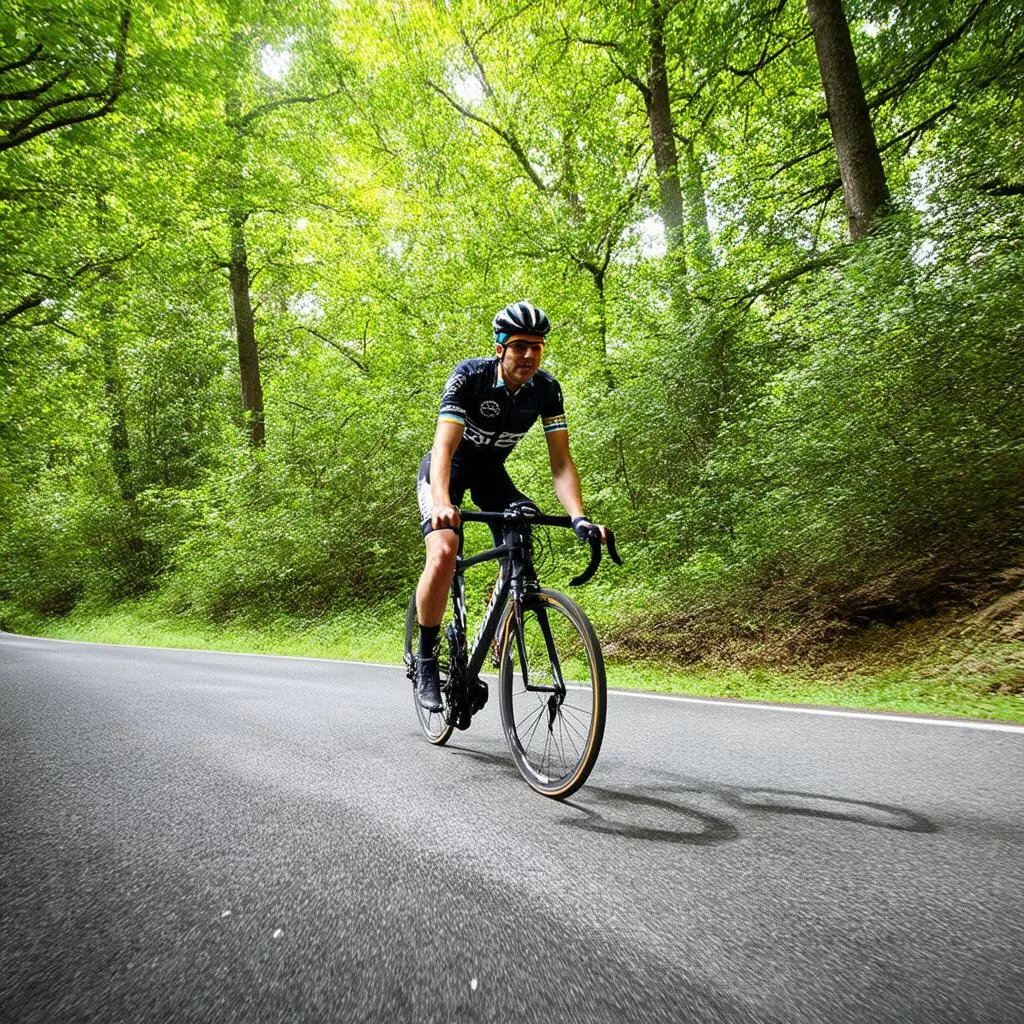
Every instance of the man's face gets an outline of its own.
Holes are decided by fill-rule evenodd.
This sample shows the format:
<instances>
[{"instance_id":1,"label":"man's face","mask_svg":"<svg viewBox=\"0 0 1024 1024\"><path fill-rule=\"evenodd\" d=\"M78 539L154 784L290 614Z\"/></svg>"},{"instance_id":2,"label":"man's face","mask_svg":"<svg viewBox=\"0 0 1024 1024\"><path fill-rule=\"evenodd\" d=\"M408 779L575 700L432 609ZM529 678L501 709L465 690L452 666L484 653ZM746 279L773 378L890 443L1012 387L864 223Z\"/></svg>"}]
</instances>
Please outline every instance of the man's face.
<instances>
[{"instance_id":1,"label":"man's face","mask_svg":"<svg viewBox=\"0 0 1024 1024\"><path fill-rule=\"evenodd\" d=\"M496 346L496 354L500 357L502 374L507 384L515 389L523 385L533 377L540 365L544 348L544 340L543 336L521 333L517 333L509 336L505 344Z\"/></svg>"}]
</instances>

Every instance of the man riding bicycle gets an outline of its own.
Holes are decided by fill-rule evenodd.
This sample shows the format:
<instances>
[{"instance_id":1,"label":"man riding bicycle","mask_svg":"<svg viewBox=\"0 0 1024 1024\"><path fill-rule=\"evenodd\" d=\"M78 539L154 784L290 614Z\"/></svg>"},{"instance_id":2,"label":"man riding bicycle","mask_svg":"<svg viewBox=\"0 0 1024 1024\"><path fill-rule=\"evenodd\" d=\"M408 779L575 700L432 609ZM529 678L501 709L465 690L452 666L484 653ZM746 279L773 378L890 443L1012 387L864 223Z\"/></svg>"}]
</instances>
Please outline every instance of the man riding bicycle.
<instances>
[{"instance_id":1,"label":"man riding bicycle","mask_svg":"<svg viewBox=\"0 0 1024 1024\"><path fill-rule=\"evenodd\" d=\"M466 359L454 368L443 391L433 445L420 464L417 491L426 548L426 563L415 594L420 637L415 665L418 702L427 710L442 710L438 661L435 651L455 569L459 545L459 507L467 490L481 511L501 511L514 503L533 504L513 483L504 466L509 453L538 417L543 423L556 496L569 516L579 540L606 536L605 527L591 523L584 513L579 475L570 453L561 388L553 376L539 369L550 324L545 312L523 300L507 307L494 316L495 357Z\"/></svg>"}]
</instances>

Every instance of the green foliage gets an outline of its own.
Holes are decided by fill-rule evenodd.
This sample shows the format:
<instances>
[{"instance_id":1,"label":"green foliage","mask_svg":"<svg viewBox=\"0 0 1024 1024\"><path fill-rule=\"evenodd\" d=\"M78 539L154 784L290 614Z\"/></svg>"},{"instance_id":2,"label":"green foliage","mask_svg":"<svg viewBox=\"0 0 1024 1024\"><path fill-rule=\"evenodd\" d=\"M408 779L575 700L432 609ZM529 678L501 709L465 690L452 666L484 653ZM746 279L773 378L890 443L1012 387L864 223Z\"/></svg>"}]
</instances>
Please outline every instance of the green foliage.
<instances>
[{"instance_id":1,"label":"green foliage","mask_svg":"<svg viewBox=\"0 0 1024 1024\"><path fill-rule=\"evenodd\" d=\"M757 588L776 587L775 597L807 607L822 599L853 615L875 604L894 605L958 574L1013 559L1022 526L1017 477L1024 417L1016 397L1022 323L1006 317L1006 309L1021 309L1020 273L1016 262L997 256L974 264L969 275L917 266L905 257L914 240L894 222L777 318L784 332L813 340L801 357L768 381L762 398L723 434L721 447L708 465L708 475L729 495L730 559Z\"/></svg>"},{"instance_id":2,"label":"green foliage","mask_svg":"<svg viewBox=\"0 0 1024 1024\"><path fill-rule=\"evenodd\" d=\"M926 2L899 13L871 0L846 5L894 209L874 235L851 247L804 4L683 3L471 5L332 3L157 3L133 9L125 37L121 9L104 3L17 4L1 13L0 131L18 133L50 68L68 72L51 88L98 95L61 106L95 115L16 140L0 157L0 601L47 614L156 589L168 608L203 617L317 615L380 601L400 607L423 558L413 496L416 465L430 443L440 386L456 360L491 352L490 316L510 299L525 296L548 309L555 326L545 360L565 388L572 441L591 514L617 526L630 568L590 589L595 616L644 652L696 656L709 633L750 636L804 622L858 623L916 613L1020 559L1024 428L1017 389L1024 325L1024 155L1019 142L1024 17L1001 4ZM266 410L267 445L254 453L246 442L227 269L243 230ZM649 94L653 18L661 12L685 226L668 244L662 230ZM510 463L521 487L555 510L543 441L531 436ZM549 565L559 581L578 568L573 544L555 541Z\"/></svg>"}]
</instances>

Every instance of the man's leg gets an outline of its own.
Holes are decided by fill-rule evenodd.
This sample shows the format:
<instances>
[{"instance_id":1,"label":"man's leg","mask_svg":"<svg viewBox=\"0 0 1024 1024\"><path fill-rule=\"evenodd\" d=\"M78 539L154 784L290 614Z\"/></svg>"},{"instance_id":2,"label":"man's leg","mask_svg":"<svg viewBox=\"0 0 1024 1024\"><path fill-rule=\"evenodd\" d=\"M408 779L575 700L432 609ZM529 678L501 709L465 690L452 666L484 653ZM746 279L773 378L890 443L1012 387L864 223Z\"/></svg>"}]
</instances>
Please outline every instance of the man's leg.
<instances>
[{"instance_id":1,"label":"man's leg","mask_svg":"<svg viewBox=\"0 0 1024 1024\"><path fill-rule=\"evenodd\" d=\"M428 454L421 463L417 486L418 497L426 550L425 566L417 586L416 601L419 636L416 662L418 699L421 705L431 711L440 711L442 707L438 662L435 654L440 624L443 618L454 573L459 544L459 534L448 528L432 531L430 523L431 506L429 472L430 458ZM453 480L452 501L461 501L462 493Z\"/></svg>"},{"instance_id":2,"label":"man's leg","mask_svg":"<svg viewBox=\"0 0 1024 1024\"><path fill-rule=\"evenodd\" d=\"M459 543L458 535L451 528L429 532L425 537L426 562L417 587L416 596L417 616L421 631L425 628L438 629L444 614L455 569Z\"/></svg>"}]
</instances>

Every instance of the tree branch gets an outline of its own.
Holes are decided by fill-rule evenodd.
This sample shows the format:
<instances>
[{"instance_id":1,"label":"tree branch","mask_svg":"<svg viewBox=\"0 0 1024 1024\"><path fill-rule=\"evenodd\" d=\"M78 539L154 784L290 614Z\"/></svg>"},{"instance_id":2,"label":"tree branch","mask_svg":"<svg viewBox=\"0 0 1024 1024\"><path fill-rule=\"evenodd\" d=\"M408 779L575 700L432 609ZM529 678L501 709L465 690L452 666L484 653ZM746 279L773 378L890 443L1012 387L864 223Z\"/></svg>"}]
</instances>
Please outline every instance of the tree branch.
<instances>
[{"instance_id":1,"label":"tree branch","mask_svg":"<svg viewBox=\"0 0 1024 1024\"><path fill-rule=\"evenodd\" d=\"M874 109L892 101L898 101L916 81L929 71L943 52L957 43L968 31L982 10L987 6L988 0L978 0L963 22L947 36L939 40L927 51L917 59L897 81L881 91L868 102L869 109Z\"/></svg>"},{"instance_id":2,"label":"tree branch","mask_svg":"<svg viewBox=\"0 0 1024 1024\"><path fill-rule=\"evenodd\" d=\"M756 74L771 64L790 49L804 42L811 37L811 32L807 31L799 37L789 40L773 53L768 52L768 42L767 40L760 58L753 64L744 68L738 68L726 63L722 66L734 76L742 78L755 78Z\"/></svg>"},{"instance_id":3,"label":"tree branch","mask_svg":"<svg viewBox=\"0 0 1024 1024\"><path fill-rule=\"evenodd\" d=\"M126 7L122 13L119 25L119 38L113 67L105 92L91 91L49 102L36 112L8 127L6 137L0 140L0 152L19 146L41 135L66 127L102 117L112 110L123 90L128 37L131 21L131 11ZM103 103L98 107L80 114L63 116L29 128L40 116L68 103L89 101L103 98Z\"/></svg>"},{"instance_id":4,"label":"tree branch","mask_svg":"<svg viewBox=\"0 0 1024 1024\"><path fill-rule=\"evenodd\" d=\"M298 104L310 104L334 97L342 92L340 88L327 93L315 96L291 96L268 102L255 108L243 116L228 122L231 127L246 129L259 118L275 109Z\"/></svg>"},{"instance_id":5,"label":"tree branch","mask_svg":"<svg viewBox=\"0 0 1024 1024\"><path fill-rule=\"evenodd\" d=\"M43 53L43 44L39 43L28 55L5 65L0 65L0 74L5 74L23 67L27 66L35 61Z\"/></svg>"},{"instance_id":6,"label":"tree branch","mask_svg":"<svg viewBox=\"0 0 1024 1024\"><path fill-rule=\"evenodd\" d=\"M375 137L381 151L391 157L397 159L398 155L389 145L383 131L373 116L372 106L369 113L365 105L361 104L357 98L345 83L342 83L340 89L348 99L352 106L369 126Z\"/></svg>"},{"instance_id":7,"label":"tree branch","mask_svg":"<svg viewBox=\"0 0 1024 1024\"><path fill-rule=\"evenodd\" d=\"M465 31L464 27L460 25L459 32L464 44L468 50L477 69L479 75L479 79L487 97L493 99L494 93L487 76L481 60L478 55L472 42Z\"/></svg>"},{"instance_id":8,"label":"tree branch","mask_svg":"<svg viewBox=\"0 0 1024 1024\"><path fill-rule=\"evenodd\" d=\"M833 144L831 141L799 156L784 162L776 167L766 180L770 181L787 170L803 162L832 149Z\"/></svg>"},{"instance_id":9,"label":"tree branch","mask_svg":"<svg viewBox=\"0 0 1024 1024\"><path fill-rule=\"evenodd\" d=\"M1000 179L994 179L979 185L979 190L988 194L995 196L1009 196L1024 195L1024 183L1005 182Z\"/></svg>"},{"instance_id":10,"label":"tree branch","mask_svg":"<svg viewBox=\"0 0 1024 1024\"><path fill-rule=\"evenodd\" d=\"M24 299L15 306L8 310L0 312L0 326L7 323L26 312L41 305L45 300L46 296L38 293Z\"/></svg>"},{"instance_id":11,"label":"tree branch","mask_svg":"<svg viewBox=\"0 0 1024 1024\"><path fill-rule=\"evenodd\" d=\"M922 133L935 125L942 117L956 109L958 105L958 101L954 101L930 115L910 128L895 136L879 146L879 151L882 152L903 141L908 140L907 150Z\"/></svg>"},{"instance_id":12,"label":"tree branch","mask_svg":"<svg viewBox=\"0 0 1024 1024\"><path fill-rule=\"evenodd\" d=\"M94 273L99 277L108 274L113 267L129 260L152 240L147 238L120 255L88 261L71 272L64 281L58 283L52 276L29 270L23 272L26 276L39 278L51 283L50 292L58 292L84 277ZM15 306L5 311L0 312L0 326L29 311L40 306L51 296L45 292L35 292L23 299Z\"/></svg>"},{"instance_id":13,"label":"tree branch","mask_svg":"<svg viewBox=\"0 0 1024 1024\"><path fill-rule=\"evenodd\" d=\"M99 91L77 93L69 96L55 98L45 102L18 121L11 123L8 127L8 136L17 136L41 117L63 106L95 100L107 100L107 93Z\"/></svg>"},{"instance_id":14,"label":"tree branch","mask_svg":"<svg viewBox=\"0 0 1024 1024\"><path fill-rule=\"evenodd\" d=\"M362 362L343 346L340 345L332 339L309 327L304 325L300 325L300 329L310 334L319 340L329 345L351 361L364 375L368 375L369 371L367 365Z\"/></svg>"},{"instance_id":15,"label":"tree branch","mask_svg":"<svg viewBox=\"0 0 1024 1024\"><path fill-rule=\"evenodd\" d=\"M547 193L548 189L535 170L518 140L512 132L504 129L480 115L475 114L431 80L427 80L427 85L453 107L463 116L486 127L503 140L513 153L537 189L543 193Z\"/></svg>"},{"instance_id":16,"label":"tree branch","mask_svg":"<svg viewBox=\"0 0 1024 1024\"><path fill-rule=\"evenodd\" d=\"M734 305L749 308L757 298L774 291L808 274L838 262L842 255L840 251L831 253L813 259L772 277L737 296L732 297L729 301Z\"/></svg>"},{"instance_id":17,"label":"tree branch","mask_svg":"<svg viewBox=\"0 0 1024 1024\"><path fill-rule=\"evenodd\" d=\"M24 101L37 99L71 74L73 69L70 65L52 78L31 89L12 93L0 94L0 101Z\"/></svg>"},{"instance_id":18,"label":"tree branch","mask_svg":"<svg viewBox=\"0 0 1024 1024\"><path fill-rule=\"evenodd\" d=\"M611 53L621 54L621 46L615 42L585 37L577 37L572 40L580 44L602 48L609 52L609 60L622 80L632 85L640 92L646 104L650 102L651 93L647 84L637 75L627 71Z\"/></svg>"}]
</instances>

